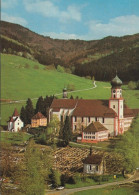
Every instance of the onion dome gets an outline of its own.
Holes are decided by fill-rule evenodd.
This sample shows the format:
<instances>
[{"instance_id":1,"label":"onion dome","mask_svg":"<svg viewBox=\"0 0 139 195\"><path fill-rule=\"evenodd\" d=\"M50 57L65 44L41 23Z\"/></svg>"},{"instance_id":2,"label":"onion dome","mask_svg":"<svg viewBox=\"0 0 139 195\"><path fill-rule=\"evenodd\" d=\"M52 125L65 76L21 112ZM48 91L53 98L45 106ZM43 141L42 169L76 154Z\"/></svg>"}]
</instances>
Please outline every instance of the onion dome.
<instances>
[{"instance_id":1,"label":"onion dome","mask_svg":"<svg viewBox=\"0 0 139 195\"><path fill-rule=\"evenodd\" d=\"M122 82L117 75L116 75L114 79L112 79L111 84L113 87L120 86L122 85Z\"/></svg>"}]
</instances>

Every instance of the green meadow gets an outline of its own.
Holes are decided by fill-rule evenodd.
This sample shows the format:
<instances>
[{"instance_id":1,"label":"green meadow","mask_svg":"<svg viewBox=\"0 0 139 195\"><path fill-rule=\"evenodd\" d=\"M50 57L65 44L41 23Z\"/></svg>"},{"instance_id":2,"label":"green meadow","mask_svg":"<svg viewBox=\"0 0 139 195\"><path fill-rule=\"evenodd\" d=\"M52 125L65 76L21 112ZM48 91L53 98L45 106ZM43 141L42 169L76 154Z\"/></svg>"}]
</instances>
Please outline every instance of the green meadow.
<instances>
[{"instance_id":1,"label":"green meadow","mask_svg":"<svg viewBox=\"0 0 139 195\"><path fill-rule=\"evenodd\" d=\"M12 114L15 107L16 107L20 113L21 105L25 105L27 98L31 98L35 106L36 100L39 96L54 95L61 99L61 95L57 95L56 94L62 93L63 88L69 84L74 85L75 90L84 90L84 91L78 91L73 93L69 92L69 98L72 94L75 98L77 96L81 98L88 99L108 99L110 96L110 87L111 87L109 82L96 82L97 88L91 89L94 86L91 80L74 75L65 73L61 73L56 70L50 70L46 68L40 64L36 61L32 61L22 57L11 55L1 54L1 99L16 100L23 100L23 101L15 103L8 104L3 102L1 104L1 125L6 125L9 117ZM124 88L123 95L125 99L128 106L134 108L139 107L139 90L128 90L126 86ZM84 89L89 89L85 90Z\"/></svg>"}]
</instances>

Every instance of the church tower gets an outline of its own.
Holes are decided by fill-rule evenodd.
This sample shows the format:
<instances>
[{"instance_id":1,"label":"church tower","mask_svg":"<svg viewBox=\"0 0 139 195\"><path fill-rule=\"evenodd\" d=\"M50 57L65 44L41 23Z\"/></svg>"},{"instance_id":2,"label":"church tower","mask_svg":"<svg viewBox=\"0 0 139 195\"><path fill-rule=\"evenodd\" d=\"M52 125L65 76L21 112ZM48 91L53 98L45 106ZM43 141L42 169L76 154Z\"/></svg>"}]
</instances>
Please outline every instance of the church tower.
<instances>
[{"instance_id":1,"label":"church tower","mask_svg":"<svg viewBox=\"0 0 139 195\"><path fill-rule=\"evenodd\" d=\"M68 98L67 92L67 88L64 87L63 92L63 98Z\"/></svg>"},{"instance_id":2,"label":"church tower","mask_svg":"<svg viewBox=\"0 0 139 195\"><path fill-rule=\"evenodd\" d=\"M121 88L122 82L116 74L116 76L113 80L112 78L111 84L112 88L111 86L111 98L109 100L109 108L111 108L117 113L118 119L118 134L122 134L124 130L124 109L123 111L124 107L124 100L122 96L122 90Z\"/></svg>"}]
</instances>

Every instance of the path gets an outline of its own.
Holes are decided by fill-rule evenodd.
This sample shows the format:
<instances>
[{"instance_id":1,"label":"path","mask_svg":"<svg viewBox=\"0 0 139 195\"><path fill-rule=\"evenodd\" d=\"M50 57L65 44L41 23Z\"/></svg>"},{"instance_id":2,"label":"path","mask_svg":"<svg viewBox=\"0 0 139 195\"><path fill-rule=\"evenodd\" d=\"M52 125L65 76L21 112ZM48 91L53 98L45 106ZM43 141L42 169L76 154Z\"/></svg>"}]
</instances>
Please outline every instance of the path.
<instances>
[{"instance_id":1,"label":"path","mask_svg":"<svg viewBox=\"0 0 139 195\"><path fill-rule=\"evenodd\" d=\"M68 92L69 93L67 94L72 93L83 91L91 90L97 87L96 82L95 80L93 83L94 87L86 89L78 90L76 90ZM12 99L10 102L0 103L0 105L11 104L12 104L15 103L13 104L18 103L25 102L28 100L16 100L12 101ZM58 96L64 94L62 93L57 93L59 94L54 94L54 96ZM36 100L39 98L33 98L30 100Z\"/></svg>"},{"instance_id":2,"label":"path","mask_svg":"<svg viewBox=\"0 0 139 195\"><path fill-rule=\"evenodd\" d=\"M70 189L66 189L59 191L52 191L46 192L46 195L69 195L79 191L82 191L91 189L104 188L110 186L123 184L128 183L130 183L136 180L139 180L139 171L136 171L136 173L128 179L127 179L123 181L109 183L98 185L91 186L79 188Z\"/></svg>"}]
</instances>

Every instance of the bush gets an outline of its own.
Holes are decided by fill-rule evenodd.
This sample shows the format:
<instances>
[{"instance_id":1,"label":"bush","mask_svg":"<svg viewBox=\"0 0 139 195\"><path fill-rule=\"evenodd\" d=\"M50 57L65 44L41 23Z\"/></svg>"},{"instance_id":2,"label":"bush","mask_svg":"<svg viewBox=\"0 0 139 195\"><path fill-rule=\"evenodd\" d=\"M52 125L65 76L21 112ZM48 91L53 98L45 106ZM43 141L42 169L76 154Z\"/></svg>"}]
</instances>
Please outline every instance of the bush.
<instances>
[{"instance_id":1,"label":"bush","mask_svg":"<svg viewBox=\"0 0 139 195\"><path fill-rule=\"evenodd\" d=\"M135 89L136 89L137 85L136 86L136 82L130 81L128 84L128 88L132 90Z\"/></svg>"},{"instance_id":2,"label":"bush","mask_svg":"<svg viewBox=\"0 0 139 195\"><path fill-rule=\"evenodd\" d=\"M57 67L57 71L62 73L66 72L65 71L64 67L63 67L59 65Z\"/></svg>"}]
</instances>

